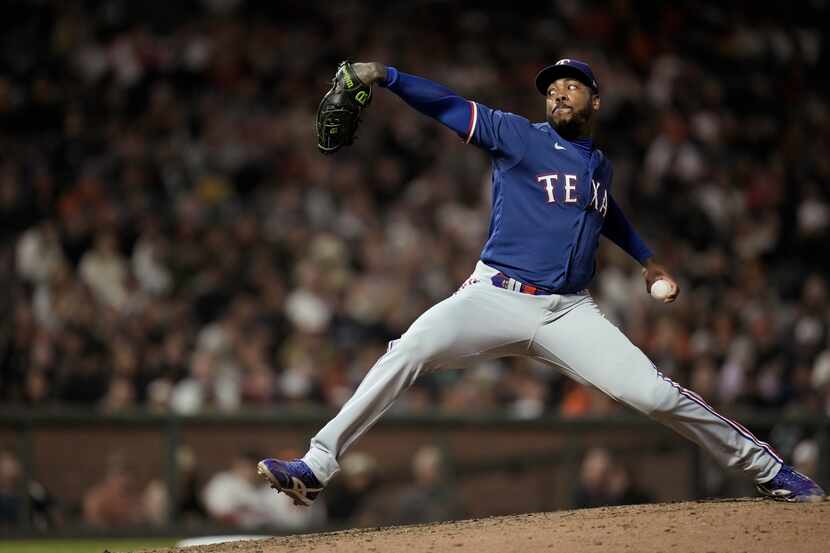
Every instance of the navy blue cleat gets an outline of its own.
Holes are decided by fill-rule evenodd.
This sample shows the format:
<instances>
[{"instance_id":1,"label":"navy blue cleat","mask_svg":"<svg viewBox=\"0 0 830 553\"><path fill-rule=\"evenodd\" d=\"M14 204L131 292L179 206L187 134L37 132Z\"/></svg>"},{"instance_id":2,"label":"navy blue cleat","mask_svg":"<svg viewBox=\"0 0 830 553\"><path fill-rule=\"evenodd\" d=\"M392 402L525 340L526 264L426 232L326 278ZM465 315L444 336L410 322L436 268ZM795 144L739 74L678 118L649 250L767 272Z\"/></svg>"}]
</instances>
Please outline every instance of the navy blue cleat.
<instances>
[{"instance_id":1,"label":"navy blue cleat","mask_svg":"<svg viewBox=\"0 0 830 553\"><path fill-rule=\"evenodd\" d=\"M757 490L763 495L779 501L796 502L814 502L823 501L826 495L823 489L811 479L795 470L790 466L783 464L777 475L768 482L756 484Z\"/></svg>"},{"instance_id":2,"label":"navy blue cleat","mask_svg":"<svg viewBox=\"0 0 830 553\"><path fill-rule=\"evenodd\" d=\"M300 459L289 461L267 458L257 464L257 472L267 479L272 488L287 495L293 499L295 505L310 506L324 487L319 481L308 466Z\"/></svg>"}]
</instances>

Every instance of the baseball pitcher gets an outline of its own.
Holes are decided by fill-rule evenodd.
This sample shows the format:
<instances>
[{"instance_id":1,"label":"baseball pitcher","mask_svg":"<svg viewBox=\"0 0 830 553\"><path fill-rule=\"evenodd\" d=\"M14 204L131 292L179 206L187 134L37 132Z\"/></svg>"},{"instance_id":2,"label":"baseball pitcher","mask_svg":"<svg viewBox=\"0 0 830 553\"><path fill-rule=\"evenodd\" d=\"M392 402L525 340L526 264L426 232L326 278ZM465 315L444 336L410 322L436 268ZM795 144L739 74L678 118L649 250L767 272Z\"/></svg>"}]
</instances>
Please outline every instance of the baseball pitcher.
<instances>
[{"instance_id":1,"label":"baseball pitcher","mask_svg":"<svg viewBox=\"0 0 830 553\"><path fill-rule=\"evenodd\" d=\"M338 470L338 458L365 433L422 373L479 359L506 356L529 356L599 390L668 426L708 451L721 465L745 472L763 495L786 501L812 501L824 497L824 491L815 483L786 465L773 449L736 422L716 412L701 397L661 374L641 350L603 316L586 288L594 276L596 251L601 234L615 243L642 266L646 289L669 303L680 293L676 282L633 228L613 197L613 164L593 143L592 134L601 106L600 86L589 65L575 59L563 59L539 71L534 84L545 99L546 122L533 123L523 117L465 99L441 85L378 63L342 63L317 115L318 147L327 154L351 142L361 114L371 99L371 87L376 84L399 96L406 104L455 131L463 141L483 149L492 159L492 202L489 235L473 272L457 292L422 314L398 340L394 340L338 414L313 437L305 457L293 460L263 459L257 468L274 488L291 496L299 504L310 505Z\"/></svg>"}]
</instances>

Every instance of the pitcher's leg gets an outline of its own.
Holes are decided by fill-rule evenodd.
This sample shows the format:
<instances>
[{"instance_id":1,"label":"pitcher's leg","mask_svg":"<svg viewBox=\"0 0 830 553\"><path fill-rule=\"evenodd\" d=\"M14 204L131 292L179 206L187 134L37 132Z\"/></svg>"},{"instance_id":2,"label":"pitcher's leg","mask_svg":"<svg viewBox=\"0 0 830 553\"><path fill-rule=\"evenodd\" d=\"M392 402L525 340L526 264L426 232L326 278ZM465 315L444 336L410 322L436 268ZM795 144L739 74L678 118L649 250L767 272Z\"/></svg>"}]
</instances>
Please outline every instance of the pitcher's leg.
<instances>
[{"instance_id":1,"label":"pitcher's leg","mask_svg":"<svg viewBox=\"0 0 830 553\"><path fill-rule=\"evenodd\" d=\"M463 290L433 307L419 317L400 339L390 343L390 347L366 375L354 394L335 417L311 440L311 448L303 459L324 485L339 470L337 459L382 416L400 394L413 383L420 374L466 358L509 354L514 344L523 352L526 348L538 318L527 318L528 313L539 313L538 308L534 310L534 298L500 290L482 281Z\"/></svg>"},{"instance_id":2,"label":"pitcher's leg","mask_svg":"<svg viewBox=\"0 0 830 553\"><path fill-rule=\"evenodd\" d=\"M783 463L769 445L759 440L738 423L718 413L695 393L680 386L661 374L642 351L631 343L623 333L603 316L591 298L587 296L568 312L554 321L544 325L536 332L532 353L562 367L565 372L590 383L605 393L668 426L701 446L724 466L743 470L757 482L763 482L774 477Z\"/></svg>"}]
</instances>

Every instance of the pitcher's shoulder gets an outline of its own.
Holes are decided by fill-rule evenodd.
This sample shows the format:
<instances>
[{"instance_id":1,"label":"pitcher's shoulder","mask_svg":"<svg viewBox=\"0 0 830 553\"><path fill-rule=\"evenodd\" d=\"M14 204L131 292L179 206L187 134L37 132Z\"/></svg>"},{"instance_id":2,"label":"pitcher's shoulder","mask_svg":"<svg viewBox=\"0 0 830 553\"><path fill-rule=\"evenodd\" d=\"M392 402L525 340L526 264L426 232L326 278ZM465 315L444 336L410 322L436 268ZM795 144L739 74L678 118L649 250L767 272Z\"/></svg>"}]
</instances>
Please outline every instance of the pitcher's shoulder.
<instances>
[{"instance_id":1,"label":"pitcher's shoulder","mask_svg":"<svg viewBox=\"0 0 830 553\"><path fill-rule=\"evenodd\" d=\"M546 122L533 122L535 123L530 123L531 127L538 131L542 132L542 133L550 135L555 134L555 132L550 125Z\"/></svg>"}]
</instances>

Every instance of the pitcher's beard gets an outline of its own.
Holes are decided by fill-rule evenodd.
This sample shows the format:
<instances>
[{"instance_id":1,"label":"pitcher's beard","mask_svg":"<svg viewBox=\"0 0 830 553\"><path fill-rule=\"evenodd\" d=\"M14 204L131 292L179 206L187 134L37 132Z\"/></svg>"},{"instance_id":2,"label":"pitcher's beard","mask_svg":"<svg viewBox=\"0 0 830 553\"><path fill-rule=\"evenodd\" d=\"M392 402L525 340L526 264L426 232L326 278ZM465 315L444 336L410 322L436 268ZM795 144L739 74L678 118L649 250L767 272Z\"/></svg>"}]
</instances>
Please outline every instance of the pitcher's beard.
<instances>
[{"instance_id":1,"label":"pitcher's beard","mask_svg":"<svg viewBox=\"0 0 830 553\"><path fill-rule=\"evenodd\" d=\"M594 110L590 104L582 110L578 112L573 112L571 117L566 120L561 120L555 123L552 113L548 123L553 127L560 136L570 141L580 137L587 136L590 132L590 127L589 122Z\"/></svg>"},{"instance_id":2,"label":"pitcher's beard","mask_svg":"<svg viewBox=\"0 0 830 553\"><path fill-rule=\"evenodd\" d=\"M567 121L561 121L557 124L553 125L558 134L567 140L571 141L577 138L579 138L582 133L583 126L583 122L576 119L578 118L572 118Z\"/></svg>"}]
</instances>

